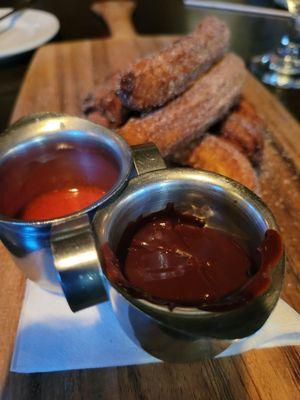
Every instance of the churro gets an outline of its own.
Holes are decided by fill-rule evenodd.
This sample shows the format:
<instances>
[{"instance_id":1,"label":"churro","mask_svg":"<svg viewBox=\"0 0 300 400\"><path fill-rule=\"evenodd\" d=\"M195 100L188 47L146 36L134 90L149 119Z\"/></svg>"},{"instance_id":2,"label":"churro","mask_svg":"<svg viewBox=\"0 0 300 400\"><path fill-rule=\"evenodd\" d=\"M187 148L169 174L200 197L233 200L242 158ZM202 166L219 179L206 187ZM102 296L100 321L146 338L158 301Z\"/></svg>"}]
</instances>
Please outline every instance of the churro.
<instances>
[{"instance_id":1,"label":"churro","mask_svg":"<svg viewBox=\"0 0 300 400\"><path fill-rule=\"evenodd\" d=\"M204 75L199 78L190 89L174 100L170 102L162 108L142 118L132 118L121 128L119 132L130 145L152 142L156 144L163 156L170 156L197 138L199 138L215 123L224 117L239 97L241 92L245 77L245 69L243 61L237 56L233 54L228 54L216 65L212 68Z\"/></svg>"},{"instance_id":2,"label":"churro","mask_svg":"<svg viewBox=\"0 0 300 400\"><path fill-rule=\"evenodd\" d=\"M116 93L117 86L119 81L119 73L115 73L102 84L98 88L95 93L89 94L86 98L83 103L83 111L88 118L94 122L103 125L107 127L115 128L119 126L125 122L127 118L128 110L122 104Z\"/></svg>"},{"instance_id":3,"label":"churro","mask_svg":"<svg viewBox=\"0 0 300 400\"><path fill-rule=\"evenodd\" d=\"M229 45L229 31L226 25L220 20L215 17L204 18L192 33L172 43L164 49L149 56L139 60L125 71L121 76L119 85L118 94L123 104L130 109L138 111L148 111L161 106L182 93L203 73L207 71L212 65L221 59L227 50Z\"/></svg>"},{"instance_id":4,"label":"churro","mask_svg":"<svg viewBox=\"0 0 300 400\"><path fill-rule=\"evenodd\" d=\"M213 135L207 135L198 146L195 147L188 160L188 165L194 168L207 170L224 175L241 183L250 189L257 192L259 191L259 183L255 172L248 159L231 143L225 140L224 138Z\"/></svg>"},{"instance_id":5,"label":"churro","mask_svg":"<svg viewBox=\"0 0 300 400\"><path fill-rule=\"evenodd\" d=\"M258 166L261 162L264 145L264 137L266 130L265 126L250 103L243 98L233 111L225 120L220 127L220 132L223 138L233 143L254 165Z\"/></svg>"}]
</instances>

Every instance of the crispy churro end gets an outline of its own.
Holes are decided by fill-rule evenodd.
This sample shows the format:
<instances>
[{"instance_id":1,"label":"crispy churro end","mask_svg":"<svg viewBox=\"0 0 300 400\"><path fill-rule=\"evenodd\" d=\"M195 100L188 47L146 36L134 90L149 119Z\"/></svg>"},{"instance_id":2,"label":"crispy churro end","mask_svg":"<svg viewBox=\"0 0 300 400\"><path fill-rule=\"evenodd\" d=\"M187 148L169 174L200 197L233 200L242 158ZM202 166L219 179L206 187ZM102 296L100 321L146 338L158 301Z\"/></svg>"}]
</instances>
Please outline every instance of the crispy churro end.
<instances>
[{"instance_id":1,"label":"crispy churro end","mask_svg":"<svg viewBox=\"0 0 300 400\"><path fill-rule=\"evenodd\" d=\"M237 181L255 192L259 192L259 185L257 176L249 161L235 146L224 139L213 135L207 135L199 145L195 147L190 156L187 164L194 168L202 169L221 174Z\"/></svg>"}]
</instances>

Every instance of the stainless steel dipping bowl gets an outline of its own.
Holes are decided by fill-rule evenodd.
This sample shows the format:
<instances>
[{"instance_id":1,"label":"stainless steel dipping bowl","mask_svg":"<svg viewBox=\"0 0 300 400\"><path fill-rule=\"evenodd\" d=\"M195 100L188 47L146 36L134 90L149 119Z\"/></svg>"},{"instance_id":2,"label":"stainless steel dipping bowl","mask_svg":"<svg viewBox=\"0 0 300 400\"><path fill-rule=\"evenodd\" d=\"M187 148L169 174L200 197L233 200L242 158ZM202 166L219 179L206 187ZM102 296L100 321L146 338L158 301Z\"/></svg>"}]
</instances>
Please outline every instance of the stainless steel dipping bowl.
<instances>
[{"instance_id":1,"label":"stainless steel dipping bowl","mask_svg":"<svg viewBox=\"0 0 300 400\"><path fill-rule=\"evenodd\" d=\"M160 170L141 175L131 180L127 188L111 206L98 212L94 220L94 229L98 250L107 241L114 252L128 224L139 218L164 209L168 203L173 203L177 210L186 211L205 219L207 226L221 229L231 234L250 251L256 249L262 241L267 229L278 229L272 214L260 198L243 186L232 180L217 174L184 168ZM113 309L120 323L127 334L133 341L154 356L166 361L179 362L193 361L218 354L234 341L254 333L264 324L278 301L283 282L285 258L283 254L278 264L272 271L272 281L268 290L248 303L232 310L219 312L206 311L188 307L177 307L171 312L167 306L158 305L146 300L133 297L106 279L106 283Z\"/></svg>"}]
</instances>

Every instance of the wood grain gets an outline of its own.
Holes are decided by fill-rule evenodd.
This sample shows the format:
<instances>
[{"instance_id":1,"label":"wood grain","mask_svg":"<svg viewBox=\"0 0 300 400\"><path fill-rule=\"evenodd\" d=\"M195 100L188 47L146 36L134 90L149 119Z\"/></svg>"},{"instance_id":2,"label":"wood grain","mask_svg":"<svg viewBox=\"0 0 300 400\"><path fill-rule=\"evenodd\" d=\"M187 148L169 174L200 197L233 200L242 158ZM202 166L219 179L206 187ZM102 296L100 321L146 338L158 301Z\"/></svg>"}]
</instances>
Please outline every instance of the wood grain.
<instances>
[{"instance_id":1,"label":"wood grain","mask_svg":"<svg viewBox=\"0 0 300 400\"><path fill-rule=\"evenodd\" d=\"M151 399L239 399L258 399L287 400L300 398L299 383L299 349L291 347L252 351L244 355L220 360L210 360L187 365L166 364L40 374L19 374L9 373L9 366L21 303L24 283L19 271L13 266L5 250L1 246L0 251L1 283L0 300L0 397L7 399L73 399L108 399L112 400ZM171 37L135 37L128 40L116 39L90 40L44 46L37 52L28 71L12 117L13 122L30 112L53 111L81 115L81 100L111 72L122 67L141 55L157 49L166 43ZM299 181L296 171L300 166L300 132L299 125L268 91L249 74L245 88L245 95L254 105L268 126L269 132L261 174L262 196L277 218L287 249L287 272L283 294L285 300L300 313L299 280L300 258L300 192Z\"/></svg>"},{"instance_id":2,"label":"wood grain","mask_svg":"<svg viewBox=\"0 0 300 400\"><path fill-rule=\"evenodd\" d=\"M299 398L299 354L295 353L295 349L289 347L284 349L279 348L260 351L252 351L243 356L237 356L221 360L205 361L193 364L155 364L144 366L138 366L76 371L72 371L61 373L32 374L10 374L10 381L6 389L5 398L26 400L39 399L51 400L56 399L88 400L98 399L121 400L152 400L156 399L173 400L193 399L198 400L259 400L263 399L274 400L295 400ZM287 357L294 363L295 369L287 361Z\"/></svg>"},{"instance_id":3,"label":"wood grain","mask_svg":"<svg viewBox=\"0 0 300 400\"><path fill-rule=\"evenodd\" d=\"M0 263L1 279L0 302L0 364L0 399L1 397L1 392L3 389L8 372L12 353L15 335L17 329L24 288L24 277L11 260L8 253L4 248L2 244L0 244Z\"/></svg>"},{"instance_id":4,"label":"wood grain","mask_svg":"<svg viewBox=\"0 0 300 400\"><path fill-rule=\"evenodd\" d=\"M133 12L135 8L135 3L131 1L123 1L121 6L115 1L108 1L104 2L96 2L92 4L91 8L94 13L99 15L109 22L111 34L115 39L118 38L126 39L131 38L136 35L136 32L131 19Z\"/></svg>"}]
</instances>

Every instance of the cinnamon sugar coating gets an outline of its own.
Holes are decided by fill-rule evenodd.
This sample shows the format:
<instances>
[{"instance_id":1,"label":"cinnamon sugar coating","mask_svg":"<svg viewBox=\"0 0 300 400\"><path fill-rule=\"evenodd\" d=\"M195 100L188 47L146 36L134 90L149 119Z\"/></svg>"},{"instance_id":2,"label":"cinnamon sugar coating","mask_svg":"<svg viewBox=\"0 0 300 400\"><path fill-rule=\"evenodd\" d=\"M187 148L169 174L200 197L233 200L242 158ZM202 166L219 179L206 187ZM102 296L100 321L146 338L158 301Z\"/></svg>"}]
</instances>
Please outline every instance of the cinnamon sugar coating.
<instances>
[{"instance_id":1,"label":"cinnamon sugar coating","mask_svg":"<svg viewBox=\"0 0 300 400\"><path fill-rule=\"evenodd\" d=\"M201 142L199 145L194 148L188 160L188 165L197 169L202 169L221 174L237 181L248 187L250 189L256 192L259 192L259 186L258 179L255 172L248 159L231 143L225 140L224 138L213 135L207 135Z\"/></svg>"},{"instance_id":2,"label":"cinnamon sugar coating","mask_svg":"<svg viewBox=\"0 0 300 400\"><path fill-rule=\"evenodd\" d=\"M229 31L226 25L220 20L215 17L207 17L202 20L192 33L177 40L162 50L139 60L125 72L121 74L118 94L123 104L130 109L140 111L147 111L162 106L169 101L184 92L200 75L208 70L213 64L221 59L227 50L229 45Z\"/></svg>"},{"instance_id":3,"label":"cinnamon sugar coating","mask_svg":"<svg viewBox=\"0 0 300 400\"><path fill-rule=\"evenodd\" d=\"M98 88L95 92L87 96L83 103L83 111L91 121L98 123L107 127L115 128L119 126L125 122L127 118L128 110L122 104L120 100L116 94L116 89L118 85L120 75L119 73L115 73L102 84Z\"/></svg>"},{"instance_id":4,"label":"cinnamon sugar coating","mask_svg":"<svg viewBox=\"0 0 300 400\"><path fill-rule=\"evenodd\" d=\"M236 102L240 95L243 85L246 71L242 60L237 56L233 54L228 54L217 64L195 82L193 86L176 99L170 102L162 108L141 118L132 118L121 128L119 132L130 145L140 144L148 142L154 142L157 146L163 156L170 156L186 146L194 140L201 137L213 124L222 119Z\"/></svg>"},{"instance_id":5,"label":"cinnamon sugar coating","mask_svg":"<svg viewBox=\"0 0 300 400\"><path fill-rule=\"evenodd\" d=\"M264 137L266 130L266 128L264 124L257 114L256 110L254 108L249 102L244 99L243 98L233 111L225 120L222 124L220 130L222 137L236 145L239 149L254 165L259 166L261 163L264 145Z\"/></svg>"}]
</instances>

